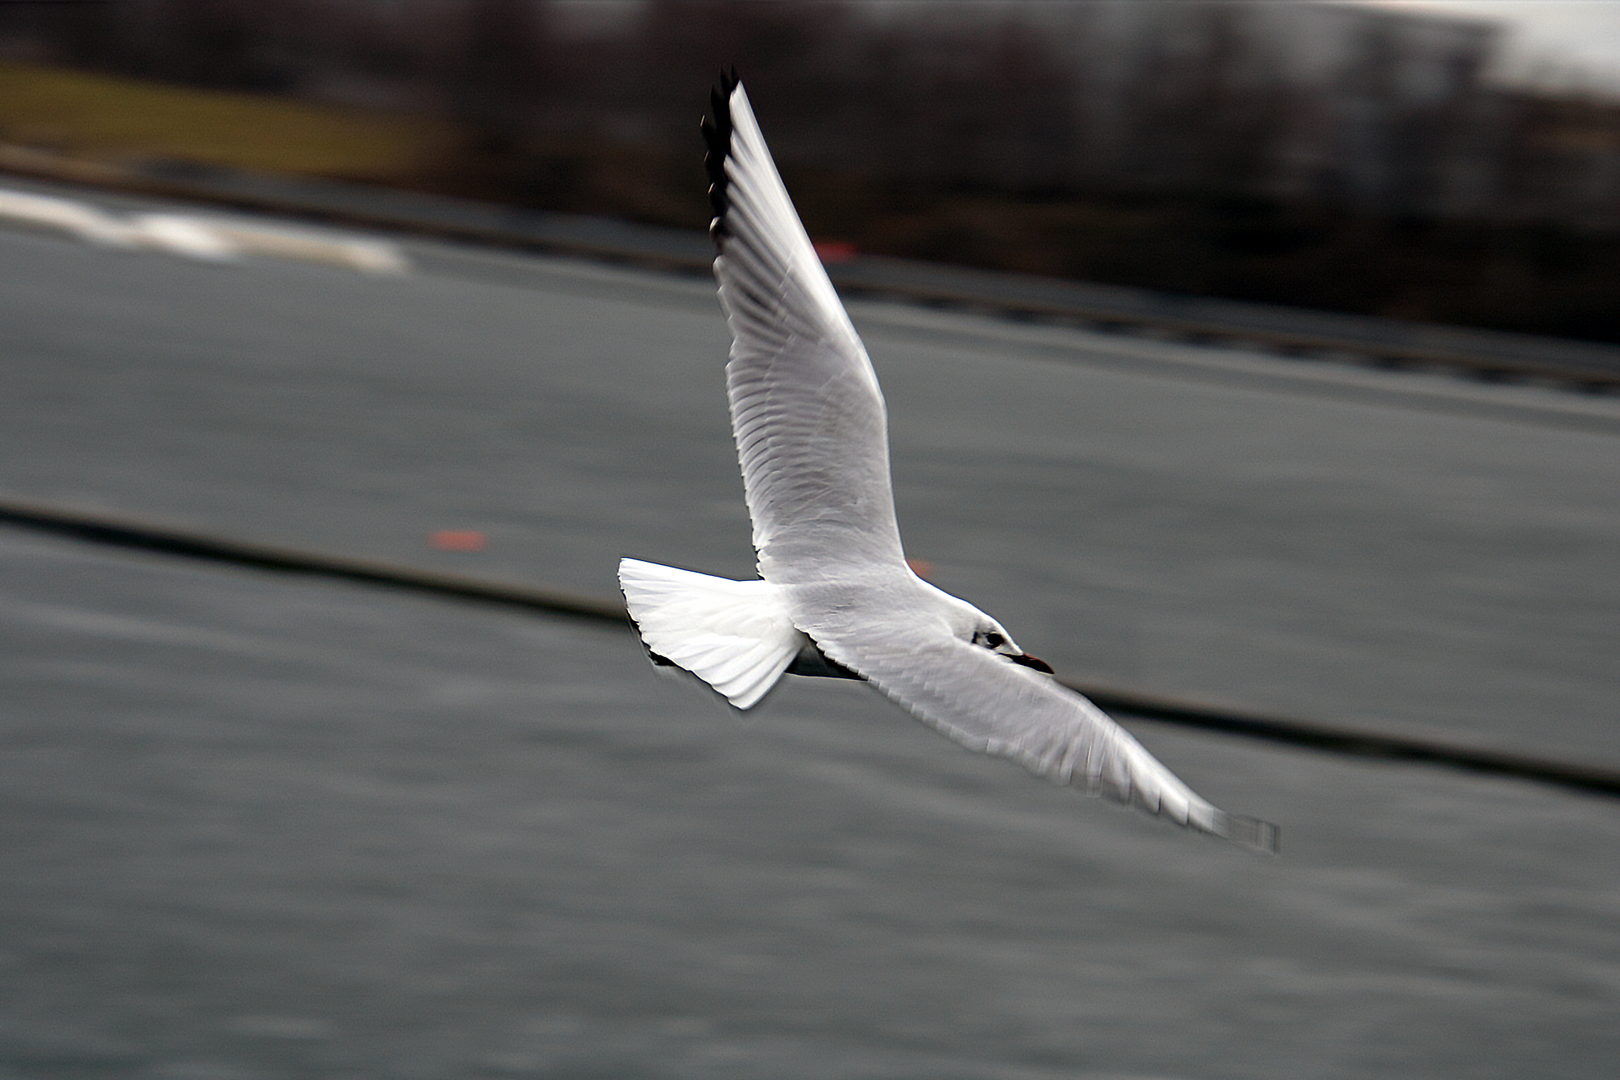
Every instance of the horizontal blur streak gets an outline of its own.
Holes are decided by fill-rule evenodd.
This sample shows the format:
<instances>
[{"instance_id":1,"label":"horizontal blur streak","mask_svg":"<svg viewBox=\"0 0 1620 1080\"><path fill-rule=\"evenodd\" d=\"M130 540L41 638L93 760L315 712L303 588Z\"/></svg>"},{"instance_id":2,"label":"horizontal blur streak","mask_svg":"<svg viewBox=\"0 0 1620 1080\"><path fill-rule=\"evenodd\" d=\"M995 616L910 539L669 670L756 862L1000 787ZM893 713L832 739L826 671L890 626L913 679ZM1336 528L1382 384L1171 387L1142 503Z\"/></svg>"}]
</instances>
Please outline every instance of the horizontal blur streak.
<instances>
[{"instance_id":1,"label":"horizontal blur streak","mask_svg":"<svg viewBox=\"0 0 1620 1080\"><path fill-rule=\"evenodd\" d=\"M294 7L245 3L22 5L0 27L13 52L106 72L444 120L454 134L423 139L415 163L345 167L382 182L532 206L696 227L705 224L695 120L719 65L739 66L812 233L870 251L1189 292L1620 341L1611 285L1620 274L1620 105L1594 94L1498 80L1504 26L1481 18L1337 4L1081 4L644 2L606 6L500 0L406 0L386 5L309 0ZM74 147L77 132L33 116L0 126L0 140ZM161 146L120 153L162 157Z\"/></svg>"},{"instance_id":2,"label":"horizontal blur streak","mask_svg":"<svg viewBox=\"0 0 1620 1080\"><path fill-rule=\"evenodd\" d=\"M261 255L340 266L372 273L406 273L410 263L396 245L386 241L345 236L328 231L217 216L203 216L175 213L139 213L124 218L83 201L0 187L0 221L66 232L90 243L121 248L146 248L203 260L229 260L248 255Z\"/></svg>"},{"instance_id":3,"label":"horizontal blur streak","mask_svg":"<svg viewBox=\"0 0 1620 1080\"><path fill-rule=\"evenodd\" d=\"M629 617L618 603L328 555L229 540L51 507L0 502L0 522L101 544L249 567L395 587L460 599L520 607L540 613L600 620L627 627ZM1509 752L1444 744L1429 740L1274 717L1257 717L1234 710L1083 681L1059 679L1063 684L1087 696L1105 710L1195 728L1358 757L1449 766L1475 772L1527 779L1620 798L1620 770L1550 760ZM469 531L442 531L431 534L432 547L445 551L478 551L486 547L483 534Z\"/></svg>"}]
</instances>

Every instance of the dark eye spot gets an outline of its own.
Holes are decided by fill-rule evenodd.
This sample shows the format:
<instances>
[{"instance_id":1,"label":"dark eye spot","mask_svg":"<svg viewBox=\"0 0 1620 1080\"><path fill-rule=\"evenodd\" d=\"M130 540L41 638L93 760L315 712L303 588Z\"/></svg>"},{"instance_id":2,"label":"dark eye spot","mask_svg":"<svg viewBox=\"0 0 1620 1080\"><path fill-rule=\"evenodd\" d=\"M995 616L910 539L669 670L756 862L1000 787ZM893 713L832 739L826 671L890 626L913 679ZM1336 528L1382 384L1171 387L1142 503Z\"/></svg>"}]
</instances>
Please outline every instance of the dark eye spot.
<instances>
[{"instance_id":1,"label":"dark eye spot","mask_svg":"<svg viewBox=\"0 0 1620 1080\"><path fill-rule=\"evenodd\" d=\"M1005 638L998 633L992 631L985 634L984 637L985 644L992 649L998 648L1005 644Z\"/></svg>"}]
</instances>

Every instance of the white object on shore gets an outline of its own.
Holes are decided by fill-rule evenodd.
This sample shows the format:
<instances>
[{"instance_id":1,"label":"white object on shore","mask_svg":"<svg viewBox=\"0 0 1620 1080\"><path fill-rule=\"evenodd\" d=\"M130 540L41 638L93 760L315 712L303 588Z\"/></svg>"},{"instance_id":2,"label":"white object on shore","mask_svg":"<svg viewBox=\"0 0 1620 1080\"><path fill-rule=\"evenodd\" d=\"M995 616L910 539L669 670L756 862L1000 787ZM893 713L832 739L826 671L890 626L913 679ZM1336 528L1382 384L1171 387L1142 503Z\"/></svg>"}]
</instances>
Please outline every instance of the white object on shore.
<instances>
[{"instance_id":1,"label":"white object on shore","mask_svg":"<svg viewBox=\"0 0 1620 1080\"><path fill-rule=\"evenodd\" d=\"M369 273L398 274L409 272L409 261L399 247L391 242L243 218L166 212L141 212L122 217L81 201L0 187L0 219L70 233L87 242L108 247L151 249L200 260L223 261L256 255L333 265Z\"/></svg>"}]
</instances>

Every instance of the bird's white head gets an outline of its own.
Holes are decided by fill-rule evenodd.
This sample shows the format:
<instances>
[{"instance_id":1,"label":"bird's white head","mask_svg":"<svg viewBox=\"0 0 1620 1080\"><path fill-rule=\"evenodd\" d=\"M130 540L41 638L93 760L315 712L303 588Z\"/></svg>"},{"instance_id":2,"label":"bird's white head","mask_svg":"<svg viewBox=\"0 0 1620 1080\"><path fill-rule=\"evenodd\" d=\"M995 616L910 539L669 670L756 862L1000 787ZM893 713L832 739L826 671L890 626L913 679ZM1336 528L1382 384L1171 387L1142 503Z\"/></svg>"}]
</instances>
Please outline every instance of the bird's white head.
<instances>
[{"instance_id":1,"label":"bird's white head","mask_svg":"<svg viewBox=\"0 0 1620 1080\"><path fill-rule=\"evenodd\" d=\"M1054 671L1048 664L1022 650L998 621L974 606L920 579L920 583L940 599L942 612L953 636L967 643L1000 655L1010 661L1050 675Z\"/></svg>"}]
</instances>

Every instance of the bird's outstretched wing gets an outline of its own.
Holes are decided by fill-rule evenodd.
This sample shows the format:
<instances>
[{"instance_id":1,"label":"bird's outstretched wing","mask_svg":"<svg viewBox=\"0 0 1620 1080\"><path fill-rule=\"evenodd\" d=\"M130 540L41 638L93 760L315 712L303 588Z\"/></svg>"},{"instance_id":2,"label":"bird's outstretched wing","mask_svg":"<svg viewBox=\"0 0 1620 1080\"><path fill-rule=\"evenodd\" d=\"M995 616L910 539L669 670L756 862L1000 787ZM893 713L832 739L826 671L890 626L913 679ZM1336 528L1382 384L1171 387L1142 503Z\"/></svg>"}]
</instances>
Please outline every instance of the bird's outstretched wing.
<instances>
[{"instance_id":1,"label":"bird's outstretched wing","mask_svg":"<svg viewBox=\"0 0 1620 1080\"><path fill-rule=\"evenodd\" d=\"M1084 697L1035 672L907 617L903 610L875 624L863 616L850 619L847 630L838 629L836 615L810 632L825 653L864 676L892 699L949 737L977 751L1011 758L1040 776L1143 808L1185 826L1269 851L1278 850L1278 829L1269 823L1227 814L1197 795L1127 732Z\"/></svg>"},{"instance_id":2,"label":"bird's outstretched wing","mask_svg":"<svg viewBox=\"0 0 1620 1080\"><path fill-rule=\"evenodd\" d=\"M732 78L713 97L714 117L705 122L719 294L734 338L727 370L729 399L762 578L790 590L796 624L832 659L858 673L928 723L971 748L1015 759L1040 775L1136 804L1186 826L1275 851L1276 827L1226 814L1199 797L1094 705L1046 677L952 636L911 586L915 581L904 564L890 484L885 407L874 371L782 184L741 86Z\"/></svg>"},{"instance_id":3,"label":"bird's outstretched wing","mask_svg":"<svg viewBox=\"0 0 1620 1080\"><path fill-rule=\"evenodd\" d=\"M713 96L714 117L704 122L714 219L711 230L720 254L714 262L720 297L734 338L727 370L730 406L762 576L781 585L825 578L832 567L898 566L903 560L890 483L885 405L870 361L820 262L779 177L741 85L730 79Z\"/></svg>"}]
</instances>

